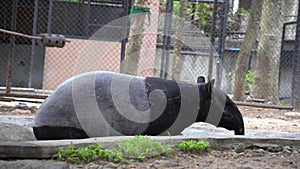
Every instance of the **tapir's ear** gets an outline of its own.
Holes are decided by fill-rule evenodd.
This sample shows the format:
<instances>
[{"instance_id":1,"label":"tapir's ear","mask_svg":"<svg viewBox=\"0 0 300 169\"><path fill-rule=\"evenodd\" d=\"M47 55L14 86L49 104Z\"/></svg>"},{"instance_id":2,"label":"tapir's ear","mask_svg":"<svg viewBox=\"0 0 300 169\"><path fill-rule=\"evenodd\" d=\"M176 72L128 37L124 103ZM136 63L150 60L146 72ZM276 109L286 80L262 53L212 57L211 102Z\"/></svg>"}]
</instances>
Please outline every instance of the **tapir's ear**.
<instances>
[{"instance_id":1,"label":"tapir's ear","mask_svg":"<svg viewBox=\"0 0 300 169\"><path fill-rule=\"evenodd\" d=\"M199 76L197 79L197 83L205 83L205 78L203 76Z\"/></svg>"},{"instance_id":2,"label":"tapir's ear","mask_svg":"<svg viewBox=\"0 0 300 169\"><path fill-rule=\"evenodd\" d=\"M214 79L209 82L208 83L208 90L209 94L212 94L212 90L214 86L215 82L215 79Z\"/></svg>"},{"instance_id":3,"label":"tapir's ear","mask_svg":"<svg viewBox=\"0 0 300 169\"><path fill-rule=\"evenodd\" d=\"M210 83L212 86L213 87L215 83L215 79L214 79L210 81Z\"/></svg>"}]
</instances>

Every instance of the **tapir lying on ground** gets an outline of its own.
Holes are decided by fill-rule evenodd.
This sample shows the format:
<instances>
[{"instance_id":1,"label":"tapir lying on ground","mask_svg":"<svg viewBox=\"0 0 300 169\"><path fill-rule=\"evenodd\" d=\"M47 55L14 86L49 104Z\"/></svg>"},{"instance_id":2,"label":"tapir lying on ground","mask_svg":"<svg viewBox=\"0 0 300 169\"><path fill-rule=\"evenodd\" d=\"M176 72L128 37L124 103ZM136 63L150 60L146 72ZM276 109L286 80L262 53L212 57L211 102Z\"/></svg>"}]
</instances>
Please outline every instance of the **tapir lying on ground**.
<instances>
[{"instance_id":1,"label":"tapir lying on ground","mask_svg":"<svg viewBox=\"0 0 300 169\"><path fill-rule=\"evenodd\" d=\"M240 135L244 135L244 124L241 114L235 104L222 92L213 88L214 81L204 82L203 78L198 78L198 83L191 83L179 81L168 80L152 77L145 78L110 72L91 72L71 78L58 87L56 91L49 96L40 107L37 112L35 117L33 130L35 135L38 140L64 139L76 139L92 137L126 135L136 135L140 134L145 135L177 135L187 127L195 122L206 122L207 118L216 116L220 118L215 125L219 127L223 127L229 130L234 130L235 134Z\"/></svg>"}]
</instances>

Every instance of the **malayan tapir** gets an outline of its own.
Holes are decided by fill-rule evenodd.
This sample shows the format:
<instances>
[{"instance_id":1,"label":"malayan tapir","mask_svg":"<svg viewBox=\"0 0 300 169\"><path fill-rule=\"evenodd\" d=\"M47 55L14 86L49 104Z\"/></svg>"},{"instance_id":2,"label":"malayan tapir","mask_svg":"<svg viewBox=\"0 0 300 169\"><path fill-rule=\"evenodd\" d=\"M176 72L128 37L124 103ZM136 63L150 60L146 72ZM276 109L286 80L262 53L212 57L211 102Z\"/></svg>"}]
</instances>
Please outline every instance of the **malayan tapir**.
<instances>
[{"instance_id":1,"label":"malayan tapir","mask_svg":"<svg viewBox=\"0 0 300 169\"><path fill-rule=\"evenodd\" d=\"M33 131L38 140L66 139L76 139L92 137L126 135L177 135L187 127L195 122L209 122L208 118L214 120L220 117L214 125L234 131L236 135L244 135L244 125L242 116L236 105L222 92L213 88L214 80L205 83L204 78L199 76L197 83L169 80L153 77L141 77L109 72L101 71L99 72L90 72L76 76L66 81L55 90L44 102L37 111L34 121Z\"/></svg>"}]
</instances>

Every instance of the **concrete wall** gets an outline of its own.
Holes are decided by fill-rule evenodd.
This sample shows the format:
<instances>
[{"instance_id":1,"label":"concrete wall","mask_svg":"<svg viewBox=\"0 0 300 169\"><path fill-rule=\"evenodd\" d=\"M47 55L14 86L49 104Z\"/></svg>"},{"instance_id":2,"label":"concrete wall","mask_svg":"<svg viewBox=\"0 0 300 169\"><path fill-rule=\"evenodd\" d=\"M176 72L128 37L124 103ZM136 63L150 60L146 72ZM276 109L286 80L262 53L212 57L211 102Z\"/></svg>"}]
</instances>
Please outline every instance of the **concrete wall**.
<instances>
[{"instance_id":1,"label":"concrete wall","mask_svg":"<svg viewBox=\"0 0 300 169\"><path fill-rule=\"evenodd\" d=\"M66 80L73 76L83 73L93 71L107 71L120 72L120 67L121 43L117 42L109 42L93 40L87 40L71 39L71 43L67 43L64 48L47 48L46 51L44 75L43 85L43 89L49 90L53 90ZM159 0L152 1L150 8L151 10L151 21L149 24L147 17L146 18L143 35L143 41L141 49L138 72L138 76L153 76L154 72L154 66L156 51L156 39L159 15Z\"/></svg>"},{"instance_id":2,"label":"concrete wall","mask_svg":"<svg viewBox=\"0 0 300 169\"><path fill-rule=\"evenodd\" d=\"M14 61L12 67L13 65L12 86L15 87L28 87L29 77L31 50L31 45L22 45L16 44L15 46ZM35 46L34 65L33 64L32 79L32 87L35 88L42 88L43 80L44 63L45 51L45 47L37 46ZM0 86L6 86L7 72L7 68L8 60L10 53L10 44L5 44L1 43L0 46L0 58L1 56L0 65Z\"/></svg>"},{"instance_id":3,"label":"concrete wall","mask_svg":"<svg viewBox=\"0 0 300 169\"><path fill-rule=\"evenodd\" d=\"M97 71L102 70L109 71L113 71L117 72L119 70L120 56L121 43L115 42L108 42L88 40L84 40L72 39L71 43L66 44L64 48L47 48L46 53L44 75L43 85L43 89L50 90L54 90L62 83L66 80L76 75L92 71Z\"/></svg>"}]
</instances>

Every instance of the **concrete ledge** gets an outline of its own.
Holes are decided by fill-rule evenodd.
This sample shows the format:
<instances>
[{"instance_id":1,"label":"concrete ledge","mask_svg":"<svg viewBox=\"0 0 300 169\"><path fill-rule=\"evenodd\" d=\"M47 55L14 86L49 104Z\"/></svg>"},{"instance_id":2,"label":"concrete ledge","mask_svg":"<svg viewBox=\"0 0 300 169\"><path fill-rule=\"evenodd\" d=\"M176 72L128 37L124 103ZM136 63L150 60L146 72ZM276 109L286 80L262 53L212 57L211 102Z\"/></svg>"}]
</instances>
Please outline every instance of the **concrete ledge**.
<instances>
[{"instance_id":1,"label":"concrete ledge","mask_svg":"<svg viewBox=\"0 0 300 169\"><path fill-rule=\"evenodd\" d=\"M132 136L119 136L117 137L104 137L74 140L62 140L40 141L12 142L0 142L0 158L4 159L11 158L25 158L30 159L34 158L39 159L44 159L51 158L53 154L55 154L60 147L67 147L74 143L74 148L82 147L94 144L101 144L105 149L116 144L115 141L119 140L123 140L133 138ZM237 144L253 145L254 144L269 144L284 145L295 146L300 148L300 139L266 138L253 138L240 136L228 137L205 137L201 138L197 137L175 136L170 137L168 136L153 136L152 139L157 140L163 141L167 144L176 143L183 140L187 140L191 139L198 140L205 140L209 141L212 147L217 149L228 148L232 148L232 145Z\"/></svg>"}]
</instances>

